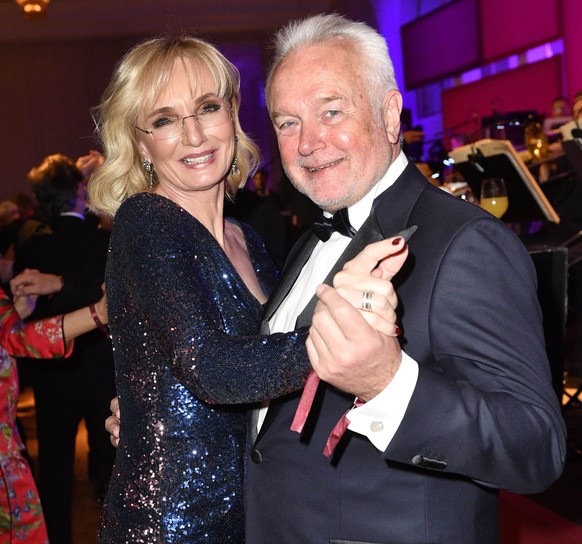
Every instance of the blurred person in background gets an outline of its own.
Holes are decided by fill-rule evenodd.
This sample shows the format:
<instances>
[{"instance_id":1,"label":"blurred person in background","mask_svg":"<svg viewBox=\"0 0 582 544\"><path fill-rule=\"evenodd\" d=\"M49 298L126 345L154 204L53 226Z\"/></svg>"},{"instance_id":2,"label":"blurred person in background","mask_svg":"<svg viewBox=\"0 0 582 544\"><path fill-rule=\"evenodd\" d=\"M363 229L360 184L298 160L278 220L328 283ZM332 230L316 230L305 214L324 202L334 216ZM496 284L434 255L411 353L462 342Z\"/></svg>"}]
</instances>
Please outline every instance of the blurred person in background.
<instances>
[{"instance_id":1,"label":"blurred person in background","mask_svg":"<svg viewBox=\"0 0 582 544\"><path fill-rule=\"evenodd\" d=\"M89 476L95 483L95 499L101 503L106 491L115 453L102 429L102 419L106 416L111 395L115 393L112 349L110 339L102 330L94 330L78 337L69 360L48 365L30 359L20 362L19 368L34 392L38 442L38 486L44 509L50 542L71 544L71 507L75 442L79 424L83 419L87 428L89 451ZM40 296L30 319L37 319L74 311L101 299L109 237L109 232L99 228L96 221L85 220L86 192L83 174L72 159L61 154L48 155L26 178L37 200L37 211L21 227L15 258L15 274L29 268L59 277L62 283L53 294Z\"/></svg>"},{"instance_id":2,"label":"blurred person in background","mask_svg":"<svg viewBox=\"0 0 582 544\"><path fill-rule=\"evenodd\" d=\"M20 217L20 212L18 206L11 200L0 201L0 286L4 286L13 277L14 251L14 242Z\"/></svg>"},{"instance_id":3,"label":"blurred person in background","mask_svg":"<svg viewBox=\"0 0 582 544\"><path fill-rule=\"evenodd\" d=\"M24 445L16 425L17 404L19 396L19 385L15 357L43 358L47 365L72 353L74 338L108 323L105 296L92 307L86 307L67 314L50 317L26 323L21 320L30 315L38 294L49 294L61 288L59 277L43 274L36 271L26 271L23 275L15 278L11 282L12 290L15 294L12 301L0 287L0 541L4 544L48 544L48 538L40 501L30 466L22 453Z\"/></svg>"}]
</instances>

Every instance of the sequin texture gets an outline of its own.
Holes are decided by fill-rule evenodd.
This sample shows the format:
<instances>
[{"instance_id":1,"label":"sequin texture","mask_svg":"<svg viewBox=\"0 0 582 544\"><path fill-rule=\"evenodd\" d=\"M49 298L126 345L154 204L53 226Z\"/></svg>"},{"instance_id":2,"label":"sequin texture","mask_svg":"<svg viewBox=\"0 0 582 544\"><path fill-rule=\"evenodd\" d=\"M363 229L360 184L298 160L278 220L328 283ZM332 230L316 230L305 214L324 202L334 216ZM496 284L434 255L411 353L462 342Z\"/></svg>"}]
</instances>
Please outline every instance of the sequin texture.
<instances>
[{"instance_id":1,"label":"sequin texture","mask_svg":"<svg viewBox=\"0 0 582 544\"><path fill-rule=\"evenodd\" d=\"M113 475L101 522L99 540L100 544L175 543L239 544L244 542L244 519L242 501L242 478L246 431L246 410L250 404L300 389L309 369L305 346L306 331L262 337L255 336L263 310L259 302L252 296L214 238L195 218L166 198L143 192L128 199L116 214L106 275L110 325L114 347L117 383L122 417L121 436ZM241 224L255 271L266 293L271 291L277 274L263 245L250 228Z\"/></svg>"}]
</instances>

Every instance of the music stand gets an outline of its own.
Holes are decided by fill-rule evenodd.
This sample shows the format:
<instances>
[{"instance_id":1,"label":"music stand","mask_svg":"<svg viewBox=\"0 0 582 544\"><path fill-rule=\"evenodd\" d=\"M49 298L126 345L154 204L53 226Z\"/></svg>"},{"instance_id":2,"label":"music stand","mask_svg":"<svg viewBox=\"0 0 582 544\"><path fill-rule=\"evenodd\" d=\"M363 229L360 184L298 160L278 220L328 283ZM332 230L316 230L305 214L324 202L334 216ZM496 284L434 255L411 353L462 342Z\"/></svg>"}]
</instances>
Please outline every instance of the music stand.
<instances>
[{"instance_id":1,"label":"music stand","mask_svg":"<svg viewBox=\"0 0 582 544\"><path fill-rule=\"evenodd\" d=\"M509 207L502 219L509 223L517 223L544 220L556 224L560 222L559 217L510 141L502 140L483 139L471 144L457 148L449 153L450 158L454 160L455 166L476 195L480 195L482 179L499 177L505 180L508 195Z\"/></svg>"}]
</instances>

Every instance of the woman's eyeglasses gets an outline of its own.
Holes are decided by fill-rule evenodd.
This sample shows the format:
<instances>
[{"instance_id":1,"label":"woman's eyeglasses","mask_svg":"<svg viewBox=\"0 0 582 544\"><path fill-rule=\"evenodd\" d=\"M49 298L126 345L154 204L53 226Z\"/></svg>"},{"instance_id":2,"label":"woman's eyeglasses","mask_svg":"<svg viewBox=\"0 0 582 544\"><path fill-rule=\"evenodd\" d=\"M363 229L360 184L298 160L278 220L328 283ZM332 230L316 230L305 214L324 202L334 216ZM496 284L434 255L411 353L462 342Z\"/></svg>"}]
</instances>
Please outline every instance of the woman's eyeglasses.
<instances>
[{"instance_id":1,"label":"woman's eyeglasses","mask_svg":"<svg viewBox=\"0 0 582 544\"><path fill-rule=\"evenodd\" d=\"M193 118L201 130L209 129L218 126L227 122L231 119L230 114L230 107L226 104L218 101L206 103L200 107L196 113L188 116L182 117L166 114L161 114L155 118L150 128L144 129L136 126L137 129L152 136L156 140L165 140L177 137L183 135L185 124L185 120Z\"/></svg>"}]
</instances>

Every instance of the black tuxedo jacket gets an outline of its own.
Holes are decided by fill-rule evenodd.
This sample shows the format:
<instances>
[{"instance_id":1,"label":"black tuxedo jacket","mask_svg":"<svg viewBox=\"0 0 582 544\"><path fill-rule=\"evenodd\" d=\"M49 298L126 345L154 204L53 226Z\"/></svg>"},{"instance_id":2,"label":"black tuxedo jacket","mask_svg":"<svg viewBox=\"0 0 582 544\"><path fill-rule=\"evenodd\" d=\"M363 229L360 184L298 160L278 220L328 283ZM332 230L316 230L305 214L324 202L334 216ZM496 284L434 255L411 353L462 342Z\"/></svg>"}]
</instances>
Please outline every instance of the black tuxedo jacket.
<instances>
[{"instance_id":1,"label":"black tuxedo jacket","mask_svg":"<svg viewBox=\"0 0 582 544\"><path fill-rule=\"evenodd\" d=\"M321 455L329 432L354 399L322 383L302 435L289 431L299 394L274 401L247 461L246 486L247 543L251 544L292 543L448 543L453 544L492 543L498 542L498 488L527 493L539 492L561 474L565 452L565 430L556 396L552 389L537 298L535 271L525 247L504 224L478 208L432 187L411 163L391 188L381 195L372 213L337 264L338 269L365 244L378 238L391 236L414 225L418 227L409 242L410 258L394 280L399 299L399 315L403 349L419 363L419 379L402 423L386 451L380 452L364 437L348 431L331 460ZM316 242L312 235L296 253L295 258L267 306L265 319L269 319L292 285ZM310 315L301 315L298 325L309 323Z\"/></svg>"},{"instance_id":2,"label":"black tuxedo jacket","mask_svg":"<svg viewBox=\"0 0 582 544\"><path fill-rule=\"evenodd\" d=\"M103 281L110 234L106 231L98 228L94 221L73 216L60 216L46 225L40 225L24 240L18 245L14 271L18 273L25 268L37 269L43 272L64 276L64 288L54 295L39 297L35 310L28 320L52 316L73 311L98 301L102 295L101 285ZM72 355L66 359L47 362L31 359L20 362L20 367L25 377L37 391L43 390L81 400L102 402L115 396L112 347L110 341L98 329L77 337Z\"/></svg>"}]
</instances>

